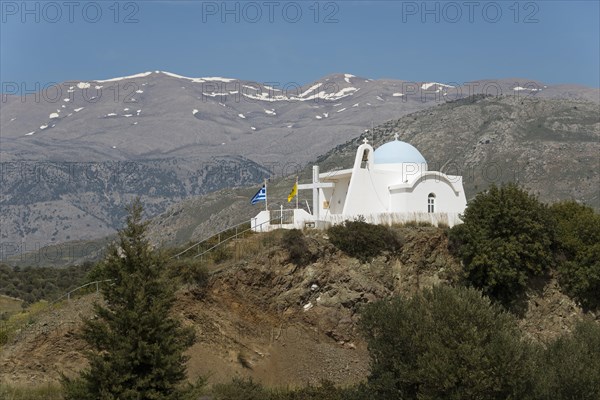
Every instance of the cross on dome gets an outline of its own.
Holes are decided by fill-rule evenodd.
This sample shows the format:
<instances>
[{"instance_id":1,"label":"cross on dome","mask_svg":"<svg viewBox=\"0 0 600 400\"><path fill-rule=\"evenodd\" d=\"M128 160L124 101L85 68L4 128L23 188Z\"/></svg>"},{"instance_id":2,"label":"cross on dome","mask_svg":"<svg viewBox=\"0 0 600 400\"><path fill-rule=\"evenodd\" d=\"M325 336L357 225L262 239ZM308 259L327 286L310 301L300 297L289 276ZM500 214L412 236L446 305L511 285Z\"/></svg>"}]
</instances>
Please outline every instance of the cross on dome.
<instances>
[{"instance_id":1,"label":"cross on dome","mask_svg":"<svg viewBox=\"0 0 600 400\"><path fill-rule=\"evenodd\" d=\"M395 140L399 140L399 133L397 132L395 133L394 134L394 138Z\"/></svg>"},{"instance_id":2,"label":"cross on dome","mask_svg":"<svg viewBox=\"0 0 600 400\"><path fill-rule=\"evenodd\" d=\"M366 138L364 138L363 141L364 144L368 144L368 139Z\"/></svg>"}]
</instances>

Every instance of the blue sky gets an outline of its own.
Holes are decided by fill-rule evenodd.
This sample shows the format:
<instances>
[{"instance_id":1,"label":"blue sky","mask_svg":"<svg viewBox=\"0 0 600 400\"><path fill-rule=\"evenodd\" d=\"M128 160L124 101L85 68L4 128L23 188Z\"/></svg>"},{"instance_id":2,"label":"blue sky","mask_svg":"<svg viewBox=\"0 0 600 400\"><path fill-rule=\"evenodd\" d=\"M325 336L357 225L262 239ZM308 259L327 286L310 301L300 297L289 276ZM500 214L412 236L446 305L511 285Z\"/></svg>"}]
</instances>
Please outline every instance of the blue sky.
<instances>
[{"instance_id":1,"label":"blue sky","mask_svg":"<svg viewBox=\"0 0 600 400\"><path fill-rule=\"evenodd\" d=\"M370 78L392 78L415 81L462 82L476 79L516 77L543 81L547 83L576 83L596 87L600 86L600 54L599 1L521 1L472 1L468 7L465 1L448 2L376 1L250 1L122 1L115 6L115 1L73 1L71 6L65 6L65 1L47 2L36 1L26 2L1 0L0 57L0 81L27 84L99 79L128 75L151 70L164 70L187 76L225 76L262 82L297 83L305 84L332 73L343 72Z\"/></svg>"}]
</instances>

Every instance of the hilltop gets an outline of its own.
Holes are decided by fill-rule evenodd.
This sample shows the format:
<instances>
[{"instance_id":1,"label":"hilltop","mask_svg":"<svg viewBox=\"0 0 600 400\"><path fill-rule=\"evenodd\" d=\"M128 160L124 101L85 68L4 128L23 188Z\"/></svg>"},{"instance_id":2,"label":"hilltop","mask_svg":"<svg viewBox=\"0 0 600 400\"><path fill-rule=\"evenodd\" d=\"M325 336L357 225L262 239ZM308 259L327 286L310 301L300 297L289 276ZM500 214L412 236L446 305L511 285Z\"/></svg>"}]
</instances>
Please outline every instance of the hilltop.
<instances>
[{"instance_id":1,"label":"hilltop","mask_svg":"<svg viewBox=\"0 0 600 400\"><path fill-rule=\"evenodd\" d=\"M447 103L394 120L389 121L356 138L336 147L314 161L323 172L351 167L356 149L365 136L376 147L392 139L394 132L401 132L400 139L409 142L419 149L427 160L430 169L463 176L467 200L493 183L517 182L545 202L573 199L587 204L596 209L600 210L600 161L597 156L600 152L600 124L597 104L557 100L521 100L510 97L490 97L480 96ZM151 236L156 243L169 244L182 244L189 240L198 240L256 215L260 207L250 205L249 200L257 188L233 188L187 199L173 206L152 221ZM279 205L289 206L286 199L295 177L273 180L269 186L270 206L277 210ZM306 182L311 180L311 165L299 172L300 180ZM300 205L311 201L311 192L300 191Z\"/></svg>"}]
</instances>

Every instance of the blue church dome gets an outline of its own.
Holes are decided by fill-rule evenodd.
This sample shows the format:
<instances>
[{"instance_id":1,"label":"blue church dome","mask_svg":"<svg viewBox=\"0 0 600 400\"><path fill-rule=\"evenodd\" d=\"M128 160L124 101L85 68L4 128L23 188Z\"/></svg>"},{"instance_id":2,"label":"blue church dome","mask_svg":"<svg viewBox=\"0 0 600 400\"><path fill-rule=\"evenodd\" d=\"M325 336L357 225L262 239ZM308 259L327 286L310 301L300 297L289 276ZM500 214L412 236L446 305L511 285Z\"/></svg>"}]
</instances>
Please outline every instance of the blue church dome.
<instances>
[{"instance_id":1,"label":"blue church dome","mask_svg":"<svg viewBox=\"0 0 600 400\"><path fill-rule=\"evenodd\" d=\"M422 164L427 162L419 151L413 146L405 142L396 140L384 144L376 149L373 154L375 164L389 164L412 163Z\"/></svg>"}]
</instances>

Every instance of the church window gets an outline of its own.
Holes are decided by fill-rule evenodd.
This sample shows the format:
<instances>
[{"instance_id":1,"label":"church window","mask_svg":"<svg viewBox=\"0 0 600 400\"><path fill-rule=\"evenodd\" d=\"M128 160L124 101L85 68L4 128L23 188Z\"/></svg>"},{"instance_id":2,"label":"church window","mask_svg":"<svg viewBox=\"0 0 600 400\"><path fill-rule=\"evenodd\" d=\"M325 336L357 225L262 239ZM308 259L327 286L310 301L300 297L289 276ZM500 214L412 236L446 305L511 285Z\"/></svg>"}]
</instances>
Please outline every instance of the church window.
<instances>
[{"instance_id":1,"label":"church window","mask_svg":"<svg viewBox=\"0 0 600 400\"><path fill-rule=\"evenodd\" d=\"M427 201L428 207L428 213L434 213L435 211L435 194L431 193L430 193L428 197L428 203Z\"/></svg>"}]
</instances>

